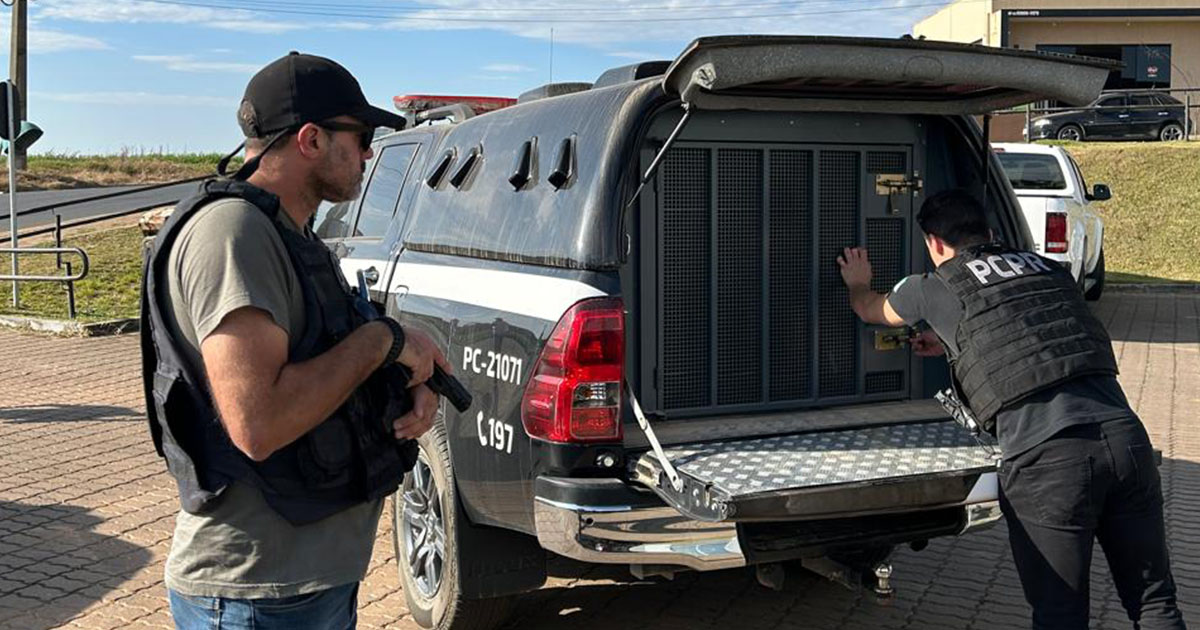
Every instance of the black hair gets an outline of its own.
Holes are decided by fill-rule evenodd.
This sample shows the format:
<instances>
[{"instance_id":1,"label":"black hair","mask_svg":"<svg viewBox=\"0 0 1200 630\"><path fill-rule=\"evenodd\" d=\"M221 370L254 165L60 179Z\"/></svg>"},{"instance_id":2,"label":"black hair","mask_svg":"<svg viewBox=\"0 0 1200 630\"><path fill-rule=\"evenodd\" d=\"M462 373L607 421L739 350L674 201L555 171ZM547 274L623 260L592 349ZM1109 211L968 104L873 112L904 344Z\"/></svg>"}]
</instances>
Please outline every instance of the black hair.
<instances>
[{"instance_id":1,"label":"black hair","mask_svg":"<svg viewBox=\"0 0 1200 630\"><path fill-rule=\"evenodd\" d=\"M964 189L957 188L941 192L927 199L923 204L917 216L918 223L923 231L928 235L936 236L955 248L989 242L990 232L985 209L976 196Z\"/></svg>"}]
</instances>

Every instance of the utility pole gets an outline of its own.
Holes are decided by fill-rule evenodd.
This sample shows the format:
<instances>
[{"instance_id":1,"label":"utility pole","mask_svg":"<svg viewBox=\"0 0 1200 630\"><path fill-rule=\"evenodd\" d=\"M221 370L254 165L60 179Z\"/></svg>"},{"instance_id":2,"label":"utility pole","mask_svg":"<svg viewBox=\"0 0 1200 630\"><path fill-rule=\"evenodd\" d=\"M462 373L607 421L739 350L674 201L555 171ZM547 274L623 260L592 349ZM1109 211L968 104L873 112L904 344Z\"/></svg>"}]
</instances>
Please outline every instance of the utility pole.
<instances>
[{"instance_id":1,"label":"utility pole","mask_svg":"<svg viewBox=\"0 0 1200 630\"><path fill-rule=\"evenodd\" d=\"M18 104L19 111L15 115L17 121L27 120L26 104L28 100L27 77L27 24L28 0L12 0L13 7L10 62L10 79L16 87L19 95ZM10 165L18 171L25 170L26 166L26 157L24 150L16 151L10 147Z\"/></svg>"}]
</instances>

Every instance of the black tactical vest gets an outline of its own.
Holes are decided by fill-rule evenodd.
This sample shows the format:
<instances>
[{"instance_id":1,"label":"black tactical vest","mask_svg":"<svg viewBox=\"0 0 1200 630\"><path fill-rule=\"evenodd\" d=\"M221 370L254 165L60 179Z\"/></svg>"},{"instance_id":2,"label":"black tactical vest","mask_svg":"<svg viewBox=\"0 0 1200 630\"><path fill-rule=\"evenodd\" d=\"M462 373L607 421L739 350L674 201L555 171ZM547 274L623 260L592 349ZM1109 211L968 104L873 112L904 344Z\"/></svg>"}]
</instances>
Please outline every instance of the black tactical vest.
<instances>
[{"instance_id":1,"label":"black tactical vest","mask_svg":"<svg viewBox=\"0 0 1200 630\"><path fill-rule=\"evenodd\" d=\"M178 485L183 510L197 515L213 508L228 485L235 480L256 486L273 509L294 525L311 523L352 506L391 494L416 460L416 442L395 440L390 423L411 408L411 397L405 387L409 375L397 365L377 370L334 414L299 439L257 463L235 447L222 426L209 393L205 376L190 368L182 346L164 319L168 297L163 282L170 250L182 227L199 209L220 198L237 197L252 203L272 219L285 245L302 289L307 323L288 359L294 363L324 353L369 319L372 306L351 293L331 252L318 240L310 239L278 223L279 201L276 196L242 181L218 179L205 182L197 194L179 204L158 234L145 260L141 314L141 341L147 413L155 446Z\"/></svg>"},{"instance_id":2,"label":"black tactical vest","mask_svg":"<svg viewBox=\"0 0 1200 630\"><path fill-rule=\"evenodd\" d=\"M962 302L965 312L955 334L960 353L950 359L957 391L987 430L993 430L995 415L1002 408L1067 381L1087 375L1116 375L1117 367L1108 332L1088 308L1073 277L1057 263L1034 254L994 245L972 247L939 266L936 272Z\"/></svg>"}]
</instances>

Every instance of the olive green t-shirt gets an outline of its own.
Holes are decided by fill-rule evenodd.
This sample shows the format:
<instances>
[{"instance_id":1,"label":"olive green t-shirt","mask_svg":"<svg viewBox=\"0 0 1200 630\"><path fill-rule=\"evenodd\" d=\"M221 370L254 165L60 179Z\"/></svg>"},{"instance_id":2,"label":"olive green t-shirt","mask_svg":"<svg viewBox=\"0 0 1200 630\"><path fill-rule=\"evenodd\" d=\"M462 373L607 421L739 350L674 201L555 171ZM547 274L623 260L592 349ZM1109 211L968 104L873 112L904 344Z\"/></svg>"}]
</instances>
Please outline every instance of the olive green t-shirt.
<instances>
[{"instance_id":1,"label":"olive green t-shirt","mask_svg":"<svg viewBox=\"0 0 1200 630\"><path fill-rule=\"evenodd\" d=\"M226 490L215 509L201 516L179 511L165 575L167 588L192 596L240 598L276 598L308 593L361 580L365 576L382 508L382 500L362 504L311 524L294 527L269 507L257 488L236 482ZM204 373L199 343L215 330L227 314L242 307L255 307L269 314L295 344L306 323L301 288L284 245L269 216L242 199L223 199L197 211L182 229L169 255L165 281L170 299L164 314L171 331L184 340L186 356L198 373ZM281 211L280 217L287 229L301 230Z\"/></svg>"}]
</instances>

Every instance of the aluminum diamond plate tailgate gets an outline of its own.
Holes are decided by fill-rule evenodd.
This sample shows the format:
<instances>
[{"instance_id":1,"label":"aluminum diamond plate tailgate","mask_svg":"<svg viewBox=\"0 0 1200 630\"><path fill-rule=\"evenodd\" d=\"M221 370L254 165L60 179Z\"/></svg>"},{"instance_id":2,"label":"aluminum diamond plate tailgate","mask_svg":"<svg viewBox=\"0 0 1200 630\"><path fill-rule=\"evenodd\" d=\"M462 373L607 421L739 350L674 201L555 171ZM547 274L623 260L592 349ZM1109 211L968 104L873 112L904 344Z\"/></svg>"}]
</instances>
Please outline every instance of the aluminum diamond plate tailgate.
<instances>
[{"instance_id":1,"label":"aluminum diamond plate tailgate","mask_svg":"<svg viewBox=\"0 0 1200 630\"><path fill-rule=\"evenodd\" d=\"M677 445L666 448L665 453L684 481L682 491L675 491L664 476L661 463L652 451L644 454L635 462L635 478L683 513L703 521L766 521L799 520L920 510L963 504L986 473L994 473L999 456L997 449L982 445L956 423L948 420Z\"/></svg>"}]
</instances>

